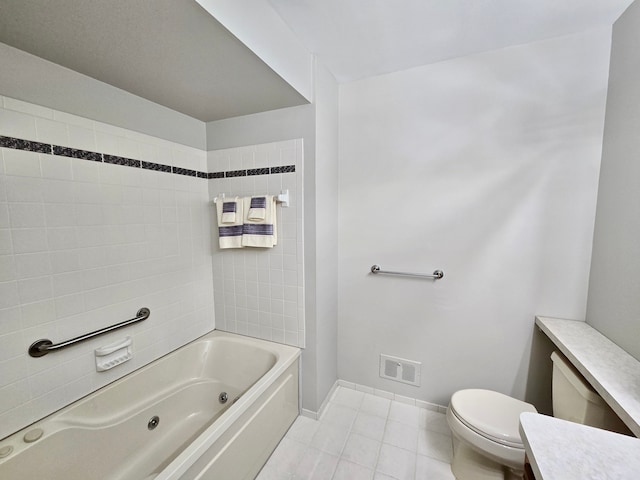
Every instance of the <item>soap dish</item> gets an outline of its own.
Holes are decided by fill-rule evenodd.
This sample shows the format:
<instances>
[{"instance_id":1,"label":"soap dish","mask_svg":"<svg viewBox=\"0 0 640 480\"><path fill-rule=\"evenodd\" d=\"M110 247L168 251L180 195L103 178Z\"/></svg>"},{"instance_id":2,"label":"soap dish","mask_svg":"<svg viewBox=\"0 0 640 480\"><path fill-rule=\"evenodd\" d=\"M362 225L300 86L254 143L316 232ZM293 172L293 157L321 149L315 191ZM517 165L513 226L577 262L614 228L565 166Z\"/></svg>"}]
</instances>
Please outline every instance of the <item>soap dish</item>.
<instances>
[{"instance_id":1,"label":"soap dish","mask_svg":"<svg viewBox=\"0 0 640 480\"><path fill-rule=\"evenodd\" d=\"M132 340L130 336L128 336L122 340L106 345L95 350L96 370L99 372L106 371L131 359L132 357Z\"/></svg>"}]
</instances>

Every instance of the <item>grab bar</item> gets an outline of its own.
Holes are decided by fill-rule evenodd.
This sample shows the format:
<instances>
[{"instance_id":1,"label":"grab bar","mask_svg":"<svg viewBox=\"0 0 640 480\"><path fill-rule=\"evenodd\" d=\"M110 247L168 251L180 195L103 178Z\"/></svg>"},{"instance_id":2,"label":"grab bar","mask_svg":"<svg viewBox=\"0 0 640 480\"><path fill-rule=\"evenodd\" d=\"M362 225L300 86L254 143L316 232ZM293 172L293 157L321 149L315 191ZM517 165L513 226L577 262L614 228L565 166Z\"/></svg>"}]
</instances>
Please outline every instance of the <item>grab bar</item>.
<instances>
[{"instance_id":1,"label":"grab bar","mask_svg":"<svg viewBox=\"0 0 640 480\"><path fill-rule=\"evenodd\" d=\"M40 339L30 345L28 352L31 357L41 357L53 351L61 350L69 346L117 329L127 326L140 321L146 320L150 315L150 310L146 307L141 309L137 312L136 317L86 334L55 344L50 339Z\"/></svg>"},{"instance_id":2,"label":"grab bar","mask_svg":"<svg viewBox=\"0 0 640 480\"><path fill-rule=\"evenodd\" d=\"M426 274L421 274L400 272L380 270L382 269L379 265L373 265L371 268L371 273L376 274L384 274L406 276L422 278L442 279L445 273L441 270L435 270L432 275Z\"/></svg>"}]
</instances>

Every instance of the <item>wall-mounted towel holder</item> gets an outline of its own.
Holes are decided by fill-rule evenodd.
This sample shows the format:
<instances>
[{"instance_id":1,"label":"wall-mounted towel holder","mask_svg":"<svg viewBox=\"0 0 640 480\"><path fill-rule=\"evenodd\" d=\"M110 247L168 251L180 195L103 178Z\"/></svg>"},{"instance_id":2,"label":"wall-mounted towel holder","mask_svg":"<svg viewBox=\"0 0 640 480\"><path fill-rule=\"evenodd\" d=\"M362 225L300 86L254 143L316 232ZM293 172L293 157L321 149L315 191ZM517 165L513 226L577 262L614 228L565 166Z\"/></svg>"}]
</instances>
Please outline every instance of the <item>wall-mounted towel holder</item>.
<instances>
[{"instance_id":1,"label":"wall-mounted towel holder","mask_svg":"<svg viewBox=\"0 0 640 480\"><path fill-rule=\"evenodd\" d=\"M288 207L289 205L290 198L288 189L284 190L282 190L276 197L276 202L280 204L281 204L282 207ZM214 197L213 202L215 204L219 198L224 200L226 198L225 193L222 193L218 196Z\"/></svg>"},{"instance_id":2,"label":"wall-mounted towel holder","mask_svg":"<svg viewBox=\"0 0 640 480\"><path fill-rule=\"evenodd\" d=\"M435 270L432 275L427 274L409 273L392 271L388 271L382 270L379 265L373 265L370 270L372 274L381 274L396 275L414 277L422 278L439 279L443 278L444 274L443 270Z\"/></svg>"}]
</instances>

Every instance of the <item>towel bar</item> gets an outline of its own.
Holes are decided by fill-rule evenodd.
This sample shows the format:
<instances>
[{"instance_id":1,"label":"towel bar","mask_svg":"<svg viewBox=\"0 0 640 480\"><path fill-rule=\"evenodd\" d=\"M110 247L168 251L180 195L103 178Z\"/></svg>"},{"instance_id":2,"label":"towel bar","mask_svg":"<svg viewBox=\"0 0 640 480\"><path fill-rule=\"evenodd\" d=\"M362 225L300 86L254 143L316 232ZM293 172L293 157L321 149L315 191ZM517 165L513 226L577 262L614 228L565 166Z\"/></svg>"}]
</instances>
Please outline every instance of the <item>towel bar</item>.
<instances>
[{"instance_id":1,"label":"towel bar","mask_svg":"<svg viewBox=\"0 0 640 480\"><path fill-rule=\"evenodd\" d=\"M444 274L443 270L435 270L432 275L427 274L423 274L400 272L380 270L382 268L378 265L373 265L370 270L372 274L381 274L396 275L423 278L439 279L443 278Z\"/></svg>"},{"instance_id":2,"label":"towel bar","mask_svg":"<svg viewBox=\"0 0 640 480\"><path fill-rule=\"evenodd\" d=\"M281 204L282 207L289 207L290 198L288 189L281 191L277 196L275 194L276 202ZM226 198L225 193L221 193L220 196L215 196L212 202L214 205L219 199L223 200Z\"/></svg>"}]
</instances>

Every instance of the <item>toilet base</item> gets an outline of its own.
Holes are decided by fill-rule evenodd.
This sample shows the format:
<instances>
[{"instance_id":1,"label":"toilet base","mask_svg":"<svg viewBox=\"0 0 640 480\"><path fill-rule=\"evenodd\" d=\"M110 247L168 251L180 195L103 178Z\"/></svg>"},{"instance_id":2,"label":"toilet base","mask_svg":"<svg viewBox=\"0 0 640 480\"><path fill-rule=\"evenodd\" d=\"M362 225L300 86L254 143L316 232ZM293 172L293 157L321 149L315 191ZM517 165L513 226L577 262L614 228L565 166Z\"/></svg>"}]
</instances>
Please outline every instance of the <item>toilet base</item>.
<instances>
[{"instance_id":1,"label":"toilet base","mask_svg":"<svg viewBox=\"0 0 640 480\"><path fill-rule=\"evenodd\" d=\"M523 480L524 470L515 470L495 462L479 453L465 443L460 441L454 437L454 453L451 468L452 472L457 480Z\"/></svg>"}]
</instances>

